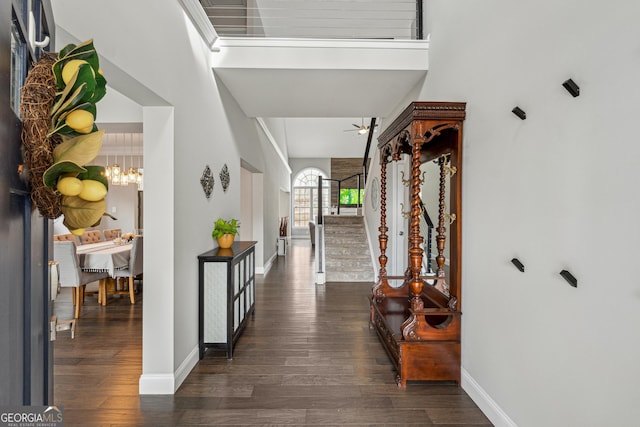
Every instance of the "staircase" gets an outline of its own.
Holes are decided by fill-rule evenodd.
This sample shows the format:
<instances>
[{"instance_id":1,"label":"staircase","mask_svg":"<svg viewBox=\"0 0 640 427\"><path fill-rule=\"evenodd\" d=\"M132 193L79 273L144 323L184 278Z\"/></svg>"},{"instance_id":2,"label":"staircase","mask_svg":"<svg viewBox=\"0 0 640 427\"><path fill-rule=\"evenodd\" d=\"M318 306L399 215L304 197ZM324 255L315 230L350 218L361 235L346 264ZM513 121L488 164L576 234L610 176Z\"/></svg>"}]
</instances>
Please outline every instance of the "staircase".
<instances>
[{"instance_id":1,"label":"staircase","mask_svg":"<svg viewBox=\"0 0 640 427\"><path fill-rule=\"evenodd\" d=\"M325 269L327 282L374 282L374 274L368 242L364 226L364 218L360 216L327 215L323 217L325 237Z\"/></svg>"}]
</instances>

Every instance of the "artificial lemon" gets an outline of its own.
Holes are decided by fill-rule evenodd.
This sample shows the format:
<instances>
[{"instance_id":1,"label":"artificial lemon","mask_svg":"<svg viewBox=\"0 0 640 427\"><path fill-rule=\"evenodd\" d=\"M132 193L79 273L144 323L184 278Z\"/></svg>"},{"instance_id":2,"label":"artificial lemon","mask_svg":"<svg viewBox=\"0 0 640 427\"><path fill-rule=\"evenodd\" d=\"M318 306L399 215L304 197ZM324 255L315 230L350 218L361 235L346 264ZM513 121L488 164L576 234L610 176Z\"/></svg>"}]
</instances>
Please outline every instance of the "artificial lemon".
<instances>
[{"instance_id":1,"label":"artificial lemon","mask_svg":"<svg viewBox=\"0 0 640 427\"><path fill-rule=\"evenodd\" d=\"M108 190L105 185L101 182L93 180L87 179L82 181L82 189L78 196L82 199L88 201L93 201L93 202L101 200L106 196Z\"/></svg>"},{"instance_id":2,"label":"artificial lemon","mask_svg":"<svg viewBox=\"0 0 640 427\"><path fill-rule=\"evenodd\" d=\"M74 229L70 230L71 233L76 236L80 236L85 233L85 228L77 228L79 229Z\"/></svg>"},{"instance_id":3,"label":"artificial lemon","mask_svg":"<svg viewBox=\"0 0 640 427\"><path fill-rule=\"evenodd\" d=\"M75 74L80 66L84 64L88 64L88 62L84 60L76 59L68 61L65 65L62 70L62 78L64 83L67 84Z\"/></svg>"},{"instance_id":4,"label":"artificial lemon","mask_svg":"<svg viewBox=\"0 0 640 427\"><path fill-rule=\"evenodd\" d=\"M79 133L84 134L92 133L91 132L93 129L93 125L89 126L87 128L77 129L75 130Z\"/></svg>"},{"instance_id":5,"label":"artificial lemon","mask_svg":"<svg viewBox=\"0 0 640 427\"><path fill-rule=\"evenodd\" d=\"M65 122L68 126L77 131L81 133L89 133L93 127L94 119L93 114L88 111L79 109L71 112L66 116ZM89 132L85 131L89 128Z\"/></svg>"},{"instance_id":6,"label":"artificial lemon","mask_svg":"<svg viewBox=\"0 0 640 427\"><path fill-rule=\"evenodd\" d=\"M83 182L77 178L73 177L63 177L58 181L56 189L63 195L68 196L75 196L79 195L83 188Z\"/></svg>"}]
</instances>

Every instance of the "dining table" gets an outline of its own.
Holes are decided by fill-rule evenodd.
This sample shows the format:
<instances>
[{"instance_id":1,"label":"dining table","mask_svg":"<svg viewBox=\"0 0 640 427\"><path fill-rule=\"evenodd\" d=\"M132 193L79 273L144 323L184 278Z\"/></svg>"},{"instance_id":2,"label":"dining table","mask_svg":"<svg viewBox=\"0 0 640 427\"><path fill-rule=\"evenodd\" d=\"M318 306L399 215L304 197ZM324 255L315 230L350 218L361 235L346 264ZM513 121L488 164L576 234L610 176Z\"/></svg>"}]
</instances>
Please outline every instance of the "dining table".
<instances>
[{"instance_id":1,"label":"dining table","mask_svg":"<svg viewBox=\"0 0 640 427\"><path fill-rule=\"evenodd\" d=\"M121 241L119 244L114 241L104 241L88 244L78 245L77 250L80 265L83 271L92 272L107 272L111 277L115 277L115 271L128 268L132 246L132 242Z\"/></svg>"}]
</instances>

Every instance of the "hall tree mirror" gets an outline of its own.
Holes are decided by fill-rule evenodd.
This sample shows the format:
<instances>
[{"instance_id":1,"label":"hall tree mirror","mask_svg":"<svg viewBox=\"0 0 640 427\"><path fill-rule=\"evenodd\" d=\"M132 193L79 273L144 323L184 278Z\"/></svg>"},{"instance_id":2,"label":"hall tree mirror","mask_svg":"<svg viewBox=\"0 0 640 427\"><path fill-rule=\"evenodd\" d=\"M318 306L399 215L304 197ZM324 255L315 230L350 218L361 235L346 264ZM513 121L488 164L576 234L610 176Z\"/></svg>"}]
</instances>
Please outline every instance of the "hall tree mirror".
<instances>
[{"instance_id":1,"label":"hall tree mirror","mask_svg":"<svg viewBox=\"0 0 640 427\"><path fill-rule=\"evenodd\" d=\"M436 260L438 253L437 238L438 234L440 206L440 193L442 187L444 191L443 205L444 219L444 246L442 252L444 259L444 275L449 278L450 256L450 227L457 219L456 213L451 211L450 195L451 191L451 175L456 168L451 166L451 153L448 151L438 157L423 161L420 168L422 182L420 195L421 199L420 232L423 239L423 272L424 276L436 275L438 267ZM445 177L441 187L441 165L444 169ZM434 285L436 281L426 279L427 284Z\"/></svg>"}]
</instances>

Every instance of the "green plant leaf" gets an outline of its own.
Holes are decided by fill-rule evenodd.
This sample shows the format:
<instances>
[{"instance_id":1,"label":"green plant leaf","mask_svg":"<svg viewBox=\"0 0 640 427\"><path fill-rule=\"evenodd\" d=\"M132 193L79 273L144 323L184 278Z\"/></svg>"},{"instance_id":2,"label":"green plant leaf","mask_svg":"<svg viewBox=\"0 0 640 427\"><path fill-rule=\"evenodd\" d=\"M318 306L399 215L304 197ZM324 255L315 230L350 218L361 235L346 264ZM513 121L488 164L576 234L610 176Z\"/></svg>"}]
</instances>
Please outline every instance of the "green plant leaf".
<instances>
[{"instance_id":1,"label":"green plant leaf","mask_svg":"<svg viewBox=\"0 0 640 427\"><path fill-rule=\"evenodd\" d=\"M105 185L106 188L109 189L109 184L108 180L105 175L105 169L103 166L92 165L88 166L85 166L86 172L81 172L83 173L78 174L77 179L84 180L88 179L98 181Z\"/></svg>"},{"instance_id":2,"label":"green plant leaf","mask_svg":"<svg viewBox=\"0 0 640 427\"><path fill-rule=\"evenodd\" d=\"M64 90L56 100L51 110L50 114L52 118L52 123L57 123L61 114L66 110L80 102L80 101L85 95L87 88L86 84L82 84L74 89L70 80L70 84L66 86Z\"/></svg>"},{"instance_id":3,"label":"green plant leaf","mask_svg":"<svg viewBox=\"0 0 640 427\"><path fill-rule=\"evenodd\" d=\"M57 122L61 113L70 108L73 108L76 104L86 102L93 98L97 83L95 76L90 65L84 64L79 67L77 72L68 83L57 98L51 110L52 119ZM81 91L79 88L83 88Z\"/></svg>"},{"instance_id":4,"label":"green plant leaf","mask_svg":"<svg viewBox=\"0 0 640 427\"><path fill-rule=\"evenodd\" d=\"M69 61L73 59L82 59L88 62L97 74L99 67L99 58L93 44L93 40L91 39L84 42L79 45L69 44L60 51L58 55L58 60L53 65L53 71L56 78L57 88L62 89L65 85L61 77L64 66Z\"/></svg>"},{"instance_id":5,"label":"green plant leaf","mask_svg":"<svg viewBox=\"0 0 640 427\"><path fill-rule=\"evenodd\" d=\"M61 202L61 209L65 217L64 221L64 225L71 230L81 228L85 228L94 226L99 223L106 209L106 201L103 199L96 202L92 202L84 200L76 196L63 196Z\"/></svg>"},{"instance_id":6,"label":"green plant leaf","mask_svg":"<svg viewBox=\"0 0 640 427\"><path fill-rule=\"evenodd\" d=\"M95 51L95 48L93 44L93 39L89 39L77 45L71 43L66 45L63 49L61 49L58 55L58 58L62 59L70 55Z\"/></svg>"},{"instance_id":7,"label":"green plant leaf","mask_svg":"<svg viewBox=\"0 0 640 427\"><path fill-rule=\"evenodd\" d=\"M106 86L107 82L103 75L96 73L96 85L93 94L92 98L88 101L95 104L105 96L106 92Z\"/></svg>"},{"instance_id":8,"label":"green plant leaf","mask_svg":"<svg viewBox=\"0 0 640 427\"><path fill-rule=\"evenodd\" d=\"M92 161L98 154L101 148L104 130L99 131L64 140L63 142L55 147L53 154L55 163L63 161L70 161L82 166Z\"/></svg>"},{"instance_id":9,"label":"green plant leaf","mask_svg":"<svg viewBox=\"0 0 640 427\"><path fill-rule=\"evenodd\" d=\"M76 45L72 43L71 43L69 44L68 44L63 48L60 51L58 56L60 57L58 58L62 58L65 56L71 51L76 48Z\"/></svg>"},{"instance_id":10,"label":"green plant leaf","mask_svg":"<svg viewBox=\"0 0 640 427\"><path fill-rule=\"evenodd\" d=\"M240 223L237 219L225 220L223 218L219 218L214 224L214 229L212 232L212 237L217 239L225 234L231 234L235 235L238 234L238 230L240 227Z\"/></svg>"},{"instance_id":11,"label":"green plant leaf","mask_svg":"<svg viewBox=\"0 0 640 427\"><path fill-rule=\"evenodd\" d=\"M87 84L87 90L84 97L83 96L82 102L85 102L92 98L96 87L97 82L96 79L96 74L97 74L89 64L82 64L78 69L76 83L79 81Z\"/></svg>"},{"instance_id":12,"label":"green plant leaf","mask_svg":"<svg viewBox=\"0 0 640 427\"><path fill-rule=\"evenodd\" d=\"M54 164L46 170L43 176L43 180L44 184L48 187L53 188L57 185L58 179L61 175L65 175L70 174L71 176L75 176L80 173L86 171L86 169L76 163L69 161L63 161Z\"/></svg>"}]
</instances>

